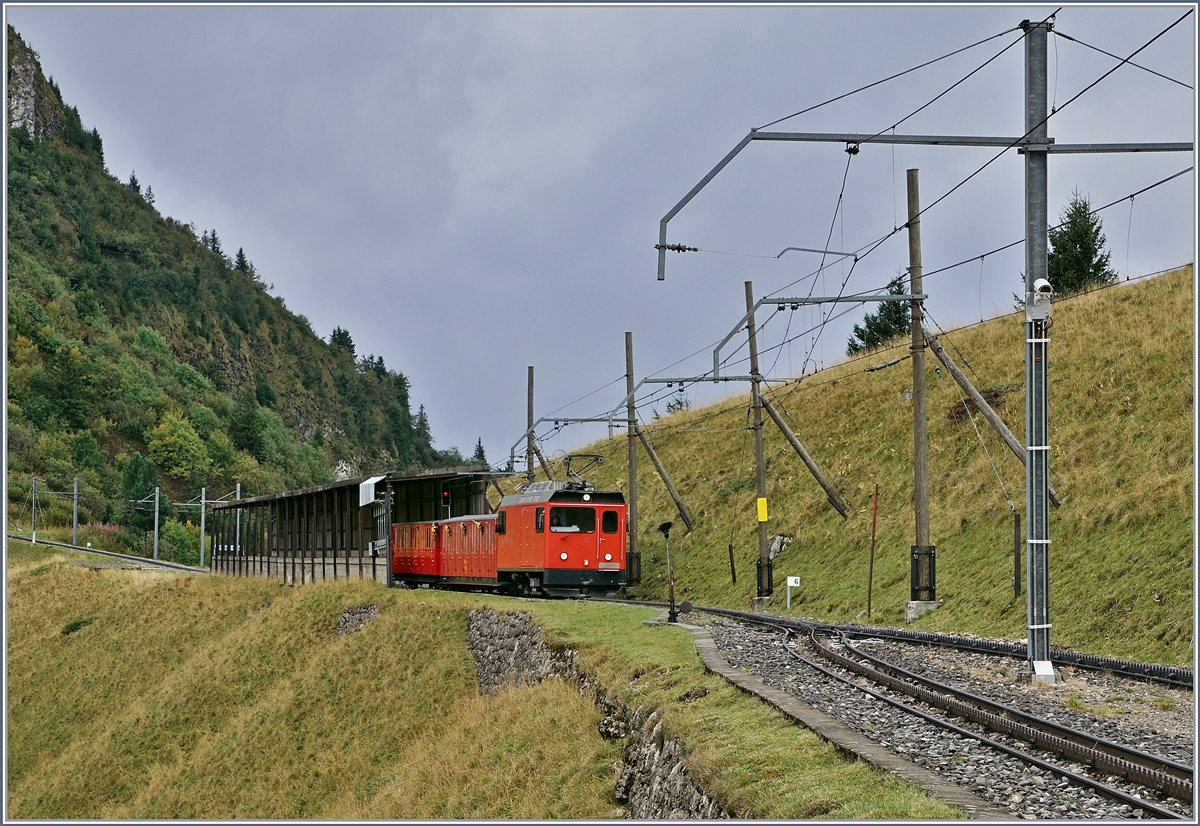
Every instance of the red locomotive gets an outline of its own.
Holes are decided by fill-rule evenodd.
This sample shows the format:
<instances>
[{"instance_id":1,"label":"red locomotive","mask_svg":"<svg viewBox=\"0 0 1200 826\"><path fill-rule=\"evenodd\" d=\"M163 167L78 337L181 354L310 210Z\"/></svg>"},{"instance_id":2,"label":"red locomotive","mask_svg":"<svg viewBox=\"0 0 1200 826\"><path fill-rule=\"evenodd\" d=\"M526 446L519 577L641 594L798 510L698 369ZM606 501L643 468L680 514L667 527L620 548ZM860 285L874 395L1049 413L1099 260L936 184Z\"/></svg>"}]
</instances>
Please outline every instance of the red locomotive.
<instances>
[{"instance_id":1,"label":"red locomotive","mask_svg":"<svg viewBox=\"0 0 1200 826\"><path fill-rule=\"evenodd\" d=\"M411 586L422 585L468 589L487 588L509 593L563 597L612 596L623 586L638 581L638 559L627 559L627 529L625 497L618 491L599 491L573 474L573 481L534 482L518 493L503 498L495 514L459 517L433 521L392 525L392 579Z\"/></svg>"}]
</instances>

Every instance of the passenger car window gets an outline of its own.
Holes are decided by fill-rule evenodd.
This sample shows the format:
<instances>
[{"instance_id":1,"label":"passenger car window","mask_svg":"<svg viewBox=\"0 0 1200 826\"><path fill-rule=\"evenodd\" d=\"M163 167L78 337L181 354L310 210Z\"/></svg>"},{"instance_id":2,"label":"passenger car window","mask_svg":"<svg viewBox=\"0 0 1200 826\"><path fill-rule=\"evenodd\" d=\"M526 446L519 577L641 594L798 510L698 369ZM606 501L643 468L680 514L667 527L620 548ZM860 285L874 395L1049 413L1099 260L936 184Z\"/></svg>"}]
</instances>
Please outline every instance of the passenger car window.
<instances>
[{"instance_id":1,"label":"passenger car window","mask_svg":"<svg viewBox=\"0 0 1200 826\"><path fill-rule=\"evenodd\" d=\"M495 533L499 535L505 534L506 528L506 511L500 511L497 517Z\"/></svg>"},{"instance_id":2,"label":"passenger car window","mask_svg":"<svg viewBox=\"0 0 1200 826\"><path fill-rule=\"evenodd\" d=\"M535 510L535 532L544 532L544 526L545 508L540 507Z\"/></svg>"},{"instance_id":3,"label":"passenger car window","mask_svg":"<svg viewBox=\"0 0 1200 826\"><path fill-rule=\"evenodd\" d=\"M593 533L595 529L595 509L588 507L571 508L563 507L552 507L550 513L551 533L572 532Z\"/></svg>"},{"instance_id":4,"label":"passenger car window","mask_svg":"<svg viewBox=\"0 0 1200 826\"><path fill-rule=\"evenodd\" d=\"M617 512L612 510L603 511L602 518L602 531L607 534L612 534L618 531L619 522Z\"/></svg>"}]
</instances>

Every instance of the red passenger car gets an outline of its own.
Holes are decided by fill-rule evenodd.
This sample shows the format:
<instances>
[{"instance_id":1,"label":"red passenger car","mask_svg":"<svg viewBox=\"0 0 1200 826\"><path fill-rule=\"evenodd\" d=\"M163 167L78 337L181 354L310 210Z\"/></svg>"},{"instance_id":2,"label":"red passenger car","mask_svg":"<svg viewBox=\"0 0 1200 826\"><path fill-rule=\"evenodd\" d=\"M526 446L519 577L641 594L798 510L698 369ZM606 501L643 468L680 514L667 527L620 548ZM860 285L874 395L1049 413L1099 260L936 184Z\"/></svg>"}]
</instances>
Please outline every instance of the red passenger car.
<instances>
[{"instance_id":1,"label":"red passenger car","mask_svg":"<svg viewBox=\"0 0 1200 826\"><path fill-rule=\"evenodd\" d=\"M480 515L454 518L431 522L396 524L392 525L392 578L407 584L442 584L475 587L497 585L495 531L497 515Z\"/></svg>"}]
</instances>

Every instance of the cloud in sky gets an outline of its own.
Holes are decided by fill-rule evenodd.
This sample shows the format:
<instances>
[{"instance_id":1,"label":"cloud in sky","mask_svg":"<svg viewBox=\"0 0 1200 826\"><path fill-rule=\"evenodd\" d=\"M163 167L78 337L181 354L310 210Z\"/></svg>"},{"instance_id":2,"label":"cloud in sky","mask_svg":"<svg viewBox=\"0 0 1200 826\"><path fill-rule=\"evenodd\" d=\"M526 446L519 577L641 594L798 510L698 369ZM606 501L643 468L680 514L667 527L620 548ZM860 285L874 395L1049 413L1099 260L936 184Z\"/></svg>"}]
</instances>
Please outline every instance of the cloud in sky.
<instances>
[{"instance_id":1,"label":"cloud in sky","mask_svg":"<svg viewBox=\"0 0 1200 826\"><path fill-rule=\"evenodd\" d=\"M665 375L695 375L711 367L710 351L743 314L745 279L762 296L813 272L818 260L802 252L771 258L786 246L857 249L904 222L904 169L920 168L922 202L928 205L992 157L988 149L868 146L851 159L840 144L752 144L672 221L668 238L707 250L758 255L670 254L666 282L655 281L658 220L752 128L1054 10L1052 8L902 6L621 8L154 6L7 6L7 19L35 50L88 127L100 129L112 174L152 185L162 214L218 229L228 249L244 248L266 281L323 336L338 325L350 329L360 353L378 354L411 379L413 405L425 404L437 445L470 451L479 436L496 462L525 429L526 365L536 365L538 415L545 415L623 375L625 330L633 330L638 378L699 352ZM921 71L774 127L791 131L874 132L887 128L1012 43L996 61L896 130L903 134L1019 135L1023 130L1023 46L1018 30ZM1049 132L1060 142L1193 141L1195 92L1126 66L1053 117ZM925 268L931 270L993 249L1023 236L1023 158L1011 151L922 218ZM1137 274L1192 261L1195 243L1194 175L1187 175L1102 215L1115 267ZM1106 204L1192 164L1191 154L1051 157L1050 212L1055 218L1075 188ZM942 326L1008 310L1025 264L1019 247L929 279L929 312ZM1183 7L1098 7L1061 10L1057 30L1118 55L1128 55L1185 12ZM1076 43L1052 37L1049 58L1052 95L1059 107L1116 62ZM780 351L775 375L836 362L863 310L858 308ZM1139 55L1136 62L1193 85L1196 22L1189 18ZM879 289L908 263L903 232L855 267L847 292ZM837 293L849 265L836 264L784 292ZM625 393L621 381L561 414L587 417L614 407ZM546 444L565 451L606 432L598 425L564 431ZM820 321L820 310L799 310L791 320L790 335ZM708 385L688 391L699 403L741 388ZM764 330L764 349L780 343L787 322L776 320ZM840 218L832 220L845 175Z\"/></svg>"}]
</instances>

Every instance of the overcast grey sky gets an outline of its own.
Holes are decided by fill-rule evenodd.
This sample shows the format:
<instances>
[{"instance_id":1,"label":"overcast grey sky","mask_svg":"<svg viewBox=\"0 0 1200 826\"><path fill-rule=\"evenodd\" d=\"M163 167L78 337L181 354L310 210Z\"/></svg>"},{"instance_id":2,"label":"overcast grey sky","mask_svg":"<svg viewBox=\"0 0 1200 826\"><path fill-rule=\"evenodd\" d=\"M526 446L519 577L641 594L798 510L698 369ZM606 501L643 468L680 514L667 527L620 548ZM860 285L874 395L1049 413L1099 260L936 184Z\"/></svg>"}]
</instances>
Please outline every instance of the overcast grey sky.
<instances>
[{"instance_id":1,"label":"overcast grey sky","mask_svg":"<svg viewBox=\"0 0 1200 826\"><path fill-rule=\"evenodd\" d=\"M6 6L6 15L89 126L100 129L110 172L152 186L162 214L218 231L228 252L243 247L264 280L325 339L336 326L349 328L360 354L376 353L411 379L413 409L425 405L437 446L470 452L480 436L493 463L500 461L525 429L526 365L536 367L536 412L543 416L623 376L625 330L633 331L639 379L701 350L661 375L694 375L711 368L710 350L744 314L744 280L753 280L756 294L837 294L848 266L834 264L817 277L783 289L816 269L819 259L798 252L772 258L786 246L824 248L845 174L845 194L829 247L854 251L904 222L904 169L919 168L922 203L928 205L995 155L990 149L866 146L850 160L842 144L752 143L670 223L669 240L717 252L669 254L666 281L656 282L658 220L751 129L1046 14L1057 6L610 7ZM877 132L890 126L1012 43L996 61L896 130L901 134L1018 135L1023 132L1023 47L1018 30L937 64L774 127L787 131ZM1196 118L1194 91L1126 65L1052 118L1049 133L1059 142L1193 141ZM1011 151L921 218L926 272L1023 238L1023 157ZM1147 273L1194 260L1196 179L1190 174L1101 213L1114 265L1121 275ZM1052 220L1077 188L1098 207L1191 166L1191 153L1050 156L1049 197ZM1021 288L1023 246L928 279L929 313L943 327L1006 311ZM1117 55L1129 55L1186 12L1188 5L1063 7L1056 30ZM781 349L772 376L836 363L864 309L856 309ZM1050 93L1060 107L1117 62L1077 43L1050 38ZM1194 86L1197 23L1194 14L1135 58L1145 66ZM908 262L902 232L856 266L846 292L880 289ZM820 322L819 309L780 313L764 330L763 349ZM558 414L585 418L611 409L625 394L621 381ZM602 424L570 427L545 442L551 452L569 450L607 432ZM746 388L709 383L686 391L698 405Z\"/></svg>"}]
</instances>

